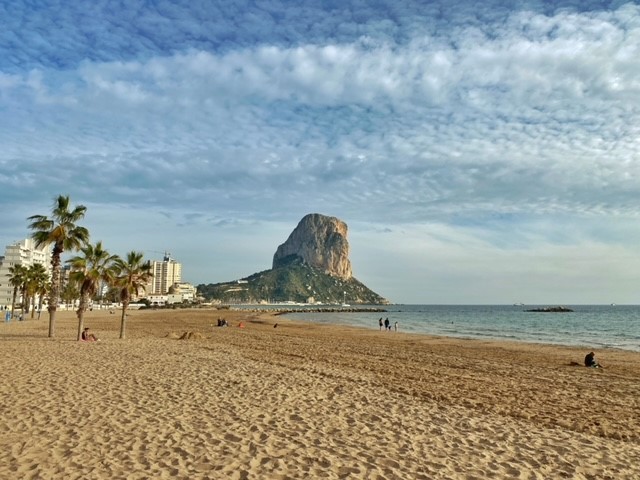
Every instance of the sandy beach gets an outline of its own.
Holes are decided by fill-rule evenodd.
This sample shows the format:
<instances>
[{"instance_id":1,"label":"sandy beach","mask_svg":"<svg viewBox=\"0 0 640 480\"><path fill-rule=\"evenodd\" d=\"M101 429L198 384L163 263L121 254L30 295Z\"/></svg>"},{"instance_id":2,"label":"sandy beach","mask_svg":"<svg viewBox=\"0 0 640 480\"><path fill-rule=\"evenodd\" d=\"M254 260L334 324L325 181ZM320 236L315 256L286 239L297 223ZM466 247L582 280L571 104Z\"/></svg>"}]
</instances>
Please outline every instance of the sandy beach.
<instances>
[{"instance_id":1,"label":"sandy beach","mask_svg":"<svg viewBox=\"0 0 640 480\"><path fill-rule=\"evenodd\" d=\"M93 343L75 341L77 323L73 312L58 312L55 339L47 338L48 318L0 324L0 478L5 479L387 479L632 479L640 477L640 353L611 350L595 352L605 368L600 371L570 364L584 360L585 349L551 346L463 340L298 322L267 314L206 310L130 311L126 340L119 340L119 314L87 312L85 321L102 341ZM231 322L230 328L214 327L219 316Z\"/></svg>"}]
</instances>

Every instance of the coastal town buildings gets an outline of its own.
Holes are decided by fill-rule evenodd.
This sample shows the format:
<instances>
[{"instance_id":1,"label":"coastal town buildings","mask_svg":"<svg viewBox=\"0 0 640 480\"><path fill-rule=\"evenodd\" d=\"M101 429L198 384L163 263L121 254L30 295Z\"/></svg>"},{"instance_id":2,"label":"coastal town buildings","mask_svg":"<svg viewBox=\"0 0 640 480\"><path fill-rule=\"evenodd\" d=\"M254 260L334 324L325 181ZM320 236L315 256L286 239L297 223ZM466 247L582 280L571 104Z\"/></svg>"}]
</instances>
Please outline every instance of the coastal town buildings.
<instances>
[{"instance_id":1,"label":"coastal town buildings","mask_svg":"<svg viewBox=\"0 0 640 480\"><path fill-rule=\"evenodd\" d=\"M0 257L0 309L6 309L11 308L14 287L9 284L10 273L9 269L14 266L18 265L22 265L28 268L37 263L42 264L50 275L51 273L51 251L49 246L45 246L37 248L33 239L29 238L19 241L5 247L4 256ZM17 302L22 301L18 295Z\"/></svg>"},{"instance_id":2,"label":"coastal town buildings","mask_svg":"<svg viewBox=\"0 0 640 480\"><path fill-rule=\"evenodd\" d=\"M197 288L189 283L181 282L183 283L175 283L170 290L174 293L172 294L180 297L180 301L195 301L197 294Z\"/></svg>"},{"instance_id":3,"label":"coastal town buildings","mask_svg":"<svg viewBox=\"0 0 640 480\"><path fill-rule=\"evenodd\" d=\"M196 298L197 288L189 283L177 283L170 287L168 294L149 294L144 297L149 303L153 307L169 305L187 302L193 302Z\"/></svg>"},{"instance_id":4,"label":"coastal town buildings","mask_svg":"<svg viewBox=\"0 0 640 480\"><path fill-rule=\"evenodd\" d=\"M181 284L181 277L182 265L178 262L170 257L170 253L166 252L162 261L151 261L153 277L149 285L145 290L148 295L164 295L169 293L169 289L175 284Z\"/></svg>"},{"instance_id":5,"label":"coastal town buildings","mask_svg":"<svg viewBox=\"0 0 640 480\"><path fill-rule=\"evenodd\" d=\"M197 294L196 286L181 281L182 265L171 257L166 251L162 261L151 261L153 278L139 297L132 299L146 298L155 306L195 301ZM22 265L28 268L34 264L38 263L43 265L50 276L51 272L51 247L36 248L34 240L29 238L14 243L5 247L4 255L0 257L0 311L11 310L14 287L9 284L10 273L9 269L16 265ZM74 309L77 305L78 298L71 299L61 298L59 305L60 310ZM63 263L61 275L61 292L69 282L70 266ZM101 288L101 297L108 293L109 285L103 284ZM22 299L19 291L15 302L19 305ZM36 298L36 304L40 300Z\"/></svg>"}]
</instances>

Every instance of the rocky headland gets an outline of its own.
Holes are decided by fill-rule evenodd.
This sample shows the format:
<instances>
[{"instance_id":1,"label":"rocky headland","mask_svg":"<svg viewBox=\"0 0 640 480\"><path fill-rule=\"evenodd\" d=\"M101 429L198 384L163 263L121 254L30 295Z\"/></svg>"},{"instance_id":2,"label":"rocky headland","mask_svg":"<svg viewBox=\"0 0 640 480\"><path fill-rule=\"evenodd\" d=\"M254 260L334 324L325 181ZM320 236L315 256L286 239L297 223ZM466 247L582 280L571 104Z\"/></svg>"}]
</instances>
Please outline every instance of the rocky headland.
<instances>
[{"instance_id":1,"label":"rocky headland","mask_svg":"<svg viewBox=\"0 0 640 480\"><path fill-rule=\"evenodd\" d=\"M314 213L303 217L284 243L278 246L273 257L272 268L234 281L215 284L199 285L198 292L207 299L224 303L276 303L291 302L311 304L337 305L367 304L371 305L388 304L387 300L364 285L354 277L349 256L350 250L347 238L348 228L345 222L335 217Z\"/></svg>"}]
</instances>

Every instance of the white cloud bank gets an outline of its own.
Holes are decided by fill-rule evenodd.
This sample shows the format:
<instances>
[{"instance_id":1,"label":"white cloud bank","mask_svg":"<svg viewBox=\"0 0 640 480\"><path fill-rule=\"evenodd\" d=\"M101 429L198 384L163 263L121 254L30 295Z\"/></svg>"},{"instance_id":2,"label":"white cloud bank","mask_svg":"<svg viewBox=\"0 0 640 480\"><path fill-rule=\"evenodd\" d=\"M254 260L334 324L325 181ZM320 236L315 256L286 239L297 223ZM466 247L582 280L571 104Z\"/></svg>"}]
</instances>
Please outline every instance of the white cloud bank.
<instances>
[{"instance_id":1,"label":"white cloud bank","mask_svg":"<svg viewBox=\"0 0 640 480\"><path fill-rule=\"evenodd\" d=\"M116 224L135 249L157 242L160 233L130 231L125 223L142 221L126 209L139 208L156 222L160 212L171 212L162 231L171 232L163 249L211 258L204 266L185 262L185 271L195 272L192 282L222 281L269 267L272 253L303 215L313 211L338 216L351 225L355 275L391 300L438 303L528 301L518 291L531 290L531 302L565 296L566 301L597 303L621 291L617 304L635 300L624 286L632 279L633 243L615 232L638 229L618 226L637 222L640 128L640 6L629 3L612 10L536 12L525 8L484 22L462 10L442 29L433 22L411 23L412 11L394 10L395 21L374 19L358 32L350 22L342 22L342 34L324 38L320 33L291 42L263 41L218 49L193 41L155 54L125 18L118 19L125 37L136 39L131 48L146 55L103 59L98 55L55 69L50 61L30 69L0 71L0 196L12 227L4 243L21 237L25 215L44 212L55 194L70 192L74 200L91 205ZM225 254L210 255L210 239L227 238L215 251L246 243L246 249L268 256L258 267L255 258L212 275ZM180 9L144 17L163 31L185 11ZM115 243L121 246L123 236L97 225L92 227ZM89 38L71 35L64 45L70 53ZM11 53L16 58L34 58L38 53L16 46ZM263 238L244 233L247 224L271 233ZM161 51L167 36L148 39ZM257 16L256 22L268 31L269 16ZM125 48L111 44L103 55ZM436 239L439 231L447 231L446 240ZM234 27L217 23L217 31ZM397 283L406 277L409 290ZM194 19L182 31L193 31ZM325 32L339 27L321 24ZM374 234L388 226L391 233Z\"/></svg>"}]
</instances>

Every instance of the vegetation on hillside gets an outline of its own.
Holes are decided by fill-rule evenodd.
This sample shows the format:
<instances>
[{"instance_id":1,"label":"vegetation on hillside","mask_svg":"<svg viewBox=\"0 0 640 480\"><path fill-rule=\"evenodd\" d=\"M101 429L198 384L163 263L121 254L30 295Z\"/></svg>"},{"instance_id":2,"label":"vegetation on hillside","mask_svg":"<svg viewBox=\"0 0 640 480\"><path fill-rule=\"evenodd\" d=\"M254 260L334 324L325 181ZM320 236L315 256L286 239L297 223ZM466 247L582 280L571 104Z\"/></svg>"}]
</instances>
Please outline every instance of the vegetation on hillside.
<instances>
[{"instance_id":1,"label":"vegetation on hillside","mask_svg":"<svg viewBox=\"0 0 640 480\"><path fill-rule=\"evenodd\" d=\"M238 280L218 284L198 285L198 294L209 301L218 301L222 303L254 303L267 302L271 303L292 301L300 303L317 302L324 304L340 304L344 302L351 304L387 304L387 300L371 290L354 278L344 280L326 273L303 262L298 258L294 258L287 264L274 269L262 271Z\"/></svg>"}]
</instances>

